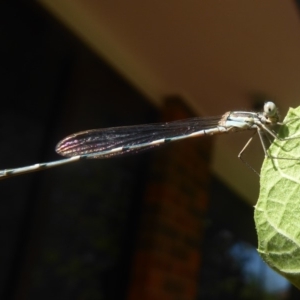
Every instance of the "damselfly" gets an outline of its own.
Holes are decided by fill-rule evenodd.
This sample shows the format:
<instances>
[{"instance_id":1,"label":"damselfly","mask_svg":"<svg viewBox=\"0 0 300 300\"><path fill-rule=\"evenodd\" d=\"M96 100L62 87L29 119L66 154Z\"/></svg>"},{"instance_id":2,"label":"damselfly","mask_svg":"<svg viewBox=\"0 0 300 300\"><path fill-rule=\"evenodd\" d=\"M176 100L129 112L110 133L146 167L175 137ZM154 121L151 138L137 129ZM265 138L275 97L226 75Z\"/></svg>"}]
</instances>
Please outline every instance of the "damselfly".
<instances>
[{"instance_id":1,"label":"damselfly","mask_svg":"<svg viewBox=\"0 0 300 300\"><path fill-rule=\"evenodd\" d=\"M267 147L263 138L266 134L276 139L281 140L272 129L276 125L282 125L279 121L278 109L273 102L265 103L263 112L258 112L234 111L226 112L223 116L203 118L198 117L164 123L157 123L141 125L88 130L73 134L60 141L56 148L56 152L61 155L67 157L66 159L32 165L19 168L0 170L0 179L3 179L18 175L50 168L77 161L83 159L94 159L105 158L122 155L126 153L136 153L140 151L152 148L170 142L192 137L196 137L241 131L250 130L254 131L254 134L258 133L265 155L270 157L267 151ZM240 152L238 157L247 164L242 158L242 154L253 138L253 135Z\"/></svg>"}]
</instances>

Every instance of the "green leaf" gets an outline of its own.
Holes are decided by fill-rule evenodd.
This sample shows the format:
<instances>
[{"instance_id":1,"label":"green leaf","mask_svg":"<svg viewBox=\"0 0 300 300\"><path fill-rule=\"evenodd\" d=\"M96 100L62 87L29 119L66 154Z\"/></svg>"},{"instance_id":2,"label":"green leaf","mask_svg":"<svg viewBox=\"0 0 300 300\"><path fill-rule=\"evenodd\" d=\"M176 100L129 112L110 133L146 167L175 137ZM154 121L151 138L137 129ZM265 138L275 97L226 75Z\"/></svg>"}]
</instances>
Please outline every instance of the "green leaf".
<instances>
[{"instance_id":1,"label":"green leaf","mask_svg":"<svg viewBox=\"0 0 300 300\"><path fill-rule=\"evenodd\" d=\"M276 271L285 277L298 288L300 289L300 106L296 109L290 109L284 123L287 124L280 127L279 134L280 137L284 137L299 136L299 138L283 141L275 140L269 149L269 153L275 157L288 158L286 159L277 159L265 158L261 171L260 184L260 195L256 206L254 215L258 239L258 251L267 264ZM297 160L290 160L292 158Z\"/></svg>"}]
</instances>

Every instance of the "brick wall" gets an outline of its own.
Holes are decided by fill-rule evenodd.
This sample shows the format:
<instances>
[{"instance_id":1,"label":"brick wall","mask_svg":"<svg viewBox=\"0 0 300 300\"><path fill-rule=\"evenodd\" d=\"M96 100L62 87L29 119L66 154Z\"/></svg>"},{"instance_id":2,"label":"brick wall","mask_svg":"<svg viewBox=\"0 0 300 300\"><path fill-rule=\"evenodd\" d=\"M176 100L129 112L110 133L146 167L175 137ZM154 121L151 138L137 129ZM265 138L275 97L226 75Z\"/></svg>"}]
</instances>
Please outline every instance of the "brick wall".
<instances>
[{"instance_id":1,"label":"brick wall","mask_svg":"<svg viewBox=\"0 0 300 300\"><path fill-rule=\"evenodd\" d=\"M161 150L155 152L151 166L144 199L144 207L141 218L141 223L129 291L129 300L182 299L196 299L199 274L201 266L201 243L203 238L204 222L208 201L208 191L210 180L209 162L211 157L212 141L211 137L204 137L171 143ZM179 98L169 98L166 102L162 115L163 121L180 119L194 116Z\"/></svg>"}]
</instances>

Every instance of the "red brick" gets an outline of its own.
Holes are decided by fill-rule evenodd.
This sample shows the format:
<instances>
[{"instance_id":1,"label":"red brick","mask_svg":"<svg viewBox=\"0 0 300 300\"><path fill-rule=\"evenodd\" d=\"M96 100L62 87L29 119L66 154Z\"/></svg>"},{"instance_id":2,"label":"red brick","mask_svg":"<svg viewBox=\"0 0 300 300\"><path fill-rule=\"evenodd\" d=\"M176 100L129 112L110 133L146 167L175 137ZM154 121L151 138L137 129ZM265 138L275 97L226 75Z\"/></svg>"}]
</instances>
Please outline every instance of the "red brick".
<instances>
[{"instance_id":1,"label":"red brick","mask_svg":"<svg viewBox=\"0 0 300 300\"><path fill-rule=\"evenodd\" d=\"M181 299L191 300L196 298L199 268L201 263L201 255L199 247L202 238L203 226L203 218L207 209L208 201L208 190L210 178L207 159L210 153L211 139L201 140L194 140L175 144L165 148L165 151L158 152L153 161L150 179L145 194L145 202L140 233L140 240L134 262L132 285L130 291L130 300ZM174 117L182 116L187 114L178 102L171 104L169 112Z\"/></svg>"}]
</instances>

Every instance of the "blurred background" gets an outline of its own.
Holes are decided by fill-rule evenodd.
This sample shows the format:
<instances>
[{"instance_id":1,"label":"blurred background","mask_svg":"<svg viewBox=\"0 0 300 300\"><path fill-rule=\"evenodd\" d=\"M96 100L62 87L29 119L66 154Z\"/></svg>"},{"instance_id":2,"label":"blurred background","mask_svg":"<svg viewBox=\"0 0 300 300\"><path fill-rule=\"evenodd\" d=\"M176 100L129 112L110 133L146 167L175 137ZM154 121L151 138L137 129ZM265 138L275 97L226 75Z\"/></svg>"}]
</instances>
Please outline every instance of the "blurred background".
<instances>
[{"instance_id":1,"label":"blurred background","mask_svg":"<svg viewBox=\"0 0 300 300\"><path fill-rule=\"evenodd\" d=\"M11 0L1 4L1 67L0 154L1 169L60 159L54 150L57 142L69 134L88 129L175 120L189 117L221 115L229 110L260 110L266 100L276 101L283 117L289 108L298 106L300 91L300 30L298 1L269 0L265 1L143 1L41 0L32 2ZM277 299L299 299L299 292L262 262L256 252L257 242L252 210L258 198L259 177L238 160L237 155L251 136L251 132L181 141L147 152L106 160L84 161L41 172L24 175L1 181L0 214L1 230L0 271L0 299ZM246 160L259 172L264 155L258 140L254 141L245 155Z\"/></svg>"}]
</instances>

